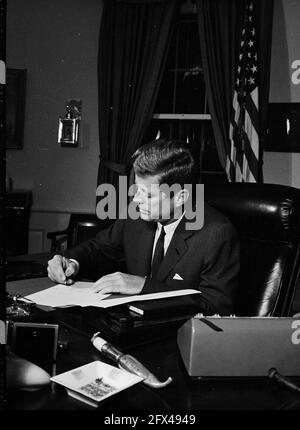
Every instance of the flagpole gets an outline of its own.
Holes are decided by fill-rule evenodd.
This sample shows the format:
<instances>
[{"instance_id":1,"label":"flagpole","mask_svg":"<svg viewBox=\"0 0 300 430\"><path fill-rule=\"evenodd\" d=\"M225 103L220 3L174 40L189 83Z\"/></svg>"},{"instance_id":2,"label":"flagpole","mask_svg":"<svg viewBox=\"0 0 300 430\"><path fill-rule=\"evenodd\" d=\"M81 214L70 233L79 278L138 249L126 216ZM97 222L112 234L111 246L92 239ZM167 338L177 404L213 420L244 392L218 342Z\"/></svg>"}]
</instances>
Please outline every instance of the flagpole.
<instances>
[{"instance_id":1,"label":"flagpole","mask_svg":"<svg viewBox=\"0 0 300 430\"><path fill-rule=\"evenodd\" d=\"M238 133L240 138L239 140L240 144L238 148L237 147L237 151L243 153L244 151L244 133L245 111L245 100L246 96L245 89L245 78L246 77L242 76L241 89L238 95L238 98L241 109L241 112L239 118L238 129ZM245 8L244 9L243 28L242 32L245 32L248 10L248 1L246 0ZM245 70L246 60L247 62L246 53L246 44L245 42L242 48L243 56L242 70ZM240 52L239 56L242 53Z\"/></svg>"}]
</instances>

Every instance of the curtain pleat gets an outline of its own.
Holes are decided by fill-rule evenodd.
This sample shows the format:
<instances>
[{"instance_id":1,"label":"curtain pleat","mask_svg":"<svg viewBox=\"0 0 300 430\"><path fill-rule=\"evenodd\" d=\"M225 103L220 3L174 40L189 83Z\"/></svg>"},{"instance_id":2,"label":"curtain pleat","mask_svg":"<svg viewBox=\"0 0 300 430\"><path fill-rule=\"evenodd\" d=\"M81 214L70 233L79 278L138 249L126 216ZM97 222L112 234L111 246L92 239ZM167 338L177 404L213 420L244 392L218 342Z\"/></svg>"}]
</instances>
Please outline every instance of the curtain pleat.
<instances>
[{"instance_id":1,"label":"curtain pleat","mask_svg":"<svg viewBox=\"0 0 300 430\"><path fill-rule=\"evenodd\" d=\"M100 32L98 61L99 117L99 130L100 160L98 176L98 184L107 182L117 187L119 174L127 174L130 167L130 159L135 150L142 145L152 116L166 61L169 46L179 8L179 0L153 0L149 1L127 0L105 0Z\"/></svg>"}]
</instances>

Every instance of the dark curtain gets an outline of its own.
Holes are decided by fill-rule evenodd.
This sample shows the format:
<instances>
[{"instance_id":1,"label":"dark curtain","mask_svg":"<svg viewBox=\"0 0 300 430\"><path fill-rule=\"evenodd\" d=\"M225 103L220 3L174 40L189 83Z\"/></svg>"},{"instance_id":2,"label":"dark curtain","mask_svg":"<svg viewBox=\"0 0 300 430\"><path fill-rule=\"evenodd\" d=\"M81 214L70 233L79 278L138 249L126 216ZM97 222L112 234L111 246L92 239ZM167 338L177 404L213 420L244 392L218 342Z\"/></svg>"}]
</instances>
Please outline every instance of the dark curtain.
<instances>
[{"instance_id":1,"label":"dark curtain","mask_svg":"<svg viewBox=\"0 0 300 430\"><path fill-rule=\"evenodd\" d=\"M98 184L107 182L117 186L119 174L127 174L130 167L130 159L135 150L142 144L153 114L154 107L165 65L168 50L180 2L176 0L151 0L145 1L131 0L105 0L100 33L98 62L99 88L99 124L100 162L98 176Z\"/></svg>"},{"instance_id":2,"label":"dark curtain","mask_svg":"<svg viewBox=\"0 0 300 430\"><path fill-rule=\"evenodd\" d=\"M219 157L221 164L225 171L227 155L230 151L229 129L234 87L234 82L241 34L246 4L246 0L197 0L200 45L210 113L212 117L212 124ZM257 44L260 81L259 88L260 158L259 162L260 180L262 180L262 154L266 132L267 107L268 101L270 69L271 42L273 9L273 0L254 2L256 9Z\"/></svg>"}]
</instances>

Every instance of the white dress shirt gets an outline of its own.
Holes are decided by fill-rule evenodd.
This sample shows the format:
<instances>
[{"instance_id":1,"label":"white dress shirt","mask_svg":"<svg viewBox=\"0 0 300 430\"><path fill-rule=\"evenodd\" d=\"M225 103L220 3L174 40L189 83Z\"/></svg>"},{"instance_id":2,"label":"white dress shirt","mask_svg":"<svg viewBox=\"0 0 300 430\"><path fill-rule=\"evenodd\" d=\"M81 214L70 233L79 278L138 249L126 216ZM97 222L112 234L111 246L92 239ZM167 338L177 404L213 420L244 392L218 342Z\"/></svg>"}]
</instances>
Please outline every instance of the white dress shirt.
<instances>
[{"instance_id":1,"label":"white dress shirt","mask_svg":"<svg viewBox=\"0 0 300 430\"><path fill-rule=\"evenodd\" d=\"M184 212L181 217L177 220L169 224L164 225L165 234L164 241L164 256L166 253L174 233L177 227L184 215ZM154 240L153 244L152 255L152 260L153 258L154 252L158 238L159 238L161 231L163 225L162 224L158 222Z\"/></svg>"}]
</instances>

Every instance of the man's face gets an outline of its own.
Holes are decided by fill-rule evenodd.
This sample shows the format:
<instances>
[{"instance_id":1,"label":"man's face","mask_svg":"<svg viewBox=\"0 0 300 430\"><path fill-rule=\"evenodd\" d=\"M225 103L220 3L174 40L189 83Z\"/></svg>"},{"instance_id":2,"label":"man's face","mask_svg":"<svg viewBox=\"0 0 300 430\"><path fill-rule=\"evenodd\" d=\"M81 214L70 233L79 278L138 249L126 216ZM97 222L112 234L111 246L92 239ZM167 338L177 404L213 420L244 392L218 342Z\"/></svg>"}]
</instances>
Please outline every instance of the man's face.
<instances>
[{"instance_id":1,"label":"man's face","mask_svg":"<svg viewBox=\"0 0 300 430\"><path fill-rule=\"evenodd\" d=\"M175 208L174 197L171 197L160 189L159 184L159 175L144 177L136 176L135 182L136 186L136 191L133 198L133 201L138 204L141 218L146 221L156 221L167 222L174 217L174 212Z\"/></svg>"}]
</instances>

